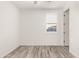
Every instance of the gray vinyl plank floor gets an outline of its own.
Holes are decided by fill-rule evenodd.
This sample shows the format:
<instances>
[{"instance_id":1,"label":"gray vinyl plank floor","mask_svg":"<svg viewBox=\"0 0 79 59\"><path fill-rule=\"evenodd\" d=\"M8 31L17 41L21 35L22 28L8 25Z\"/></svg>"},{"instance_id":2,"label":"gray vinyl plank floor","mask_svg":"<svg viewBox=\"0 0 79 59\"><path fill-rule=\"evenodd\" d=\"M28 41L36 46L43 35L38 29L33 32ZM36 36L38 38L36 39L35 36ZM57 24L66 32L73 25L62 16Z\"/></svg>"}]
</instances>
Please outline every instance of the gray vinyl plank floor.
<instances>
[{"instance_id":1,"label":"gray vinyl plank floor","mask_svg":"<svg viewBox=\"0 0 79 59\"><path fill-rule=\"evenodd\" d=\"M19 47L4 57L5 58L74 58L74 56L70 53L69 52L69 48L68 47L58 46L21 46Z\"/></svg>"}]
</instances>

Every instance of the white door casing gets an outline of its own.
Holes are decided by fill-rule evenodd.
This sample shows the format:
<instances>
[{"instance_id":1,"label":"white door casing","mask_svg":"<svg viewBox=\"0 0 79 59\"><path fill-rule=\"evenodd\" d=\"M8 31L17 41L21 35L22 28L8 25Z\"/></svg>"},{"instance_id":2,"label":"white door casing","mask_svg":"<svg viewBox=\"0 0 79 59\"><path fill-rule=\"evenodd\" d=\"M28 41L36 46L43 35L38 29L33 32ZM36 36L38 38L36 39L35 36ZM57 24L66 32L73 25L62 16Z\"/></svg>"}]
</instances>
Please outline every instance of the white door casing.
<instances>
[{"instance_id":1,"label":"white door casing","mask_svg":"<svg viewBox=\"0 0 79 59\"><path fill-rule=\"evenodd\" d=\"M69 9L65 11L64 14L64 46L69 46Z\"/></svg>"}]
</instances>

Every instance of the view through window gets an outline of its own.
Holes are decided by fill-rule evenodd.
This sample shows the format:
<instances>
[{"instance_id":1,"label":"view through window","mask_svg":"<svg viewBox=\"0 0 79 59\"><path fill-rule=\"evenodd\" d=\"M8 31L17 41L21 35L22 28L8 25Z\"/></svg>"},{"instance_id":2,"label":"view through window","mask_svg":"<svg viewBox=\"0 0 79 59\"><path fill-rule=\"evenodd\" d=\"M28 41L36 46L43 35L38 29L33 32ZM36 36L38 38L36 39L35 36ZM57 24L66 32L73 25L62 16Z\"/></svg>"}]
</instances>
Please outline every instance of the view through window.
<instances>
[{"instance_id":1,"label":"view through window","mask_svg":"<svg viewBox=\"0 0 79 59\"><path fill-rule=\"evenodd\" d=\"M57 30L57 14L55 13L50 13L46 15L46 28L47 32L56 32Z\"/></svg>"}]
</instances>

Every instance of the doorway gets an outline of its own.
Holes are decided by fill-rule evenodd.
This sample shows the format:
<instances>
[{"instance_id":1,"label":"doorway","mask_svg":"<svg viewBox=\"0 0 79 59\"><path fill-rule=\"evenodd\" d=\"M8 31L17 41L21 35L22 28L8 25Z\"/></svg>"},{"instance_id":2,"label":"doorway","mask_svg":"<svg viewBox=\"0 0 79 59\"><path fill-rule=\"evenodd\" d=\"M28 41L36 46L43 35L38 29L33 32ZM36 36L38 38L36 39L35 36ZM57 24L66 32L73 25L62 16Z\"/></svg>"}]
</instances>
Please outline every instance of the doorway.
<instances>
[{"instance_id":1,"label":"doorway","mask_svg":"<svg viewBox=\"0 0 79 59\"><path fill-rule=\"evenodd\" d=\"M64 46L69 46L69 9L67 9L64 13Z\"/></svg>"}]
</instances>

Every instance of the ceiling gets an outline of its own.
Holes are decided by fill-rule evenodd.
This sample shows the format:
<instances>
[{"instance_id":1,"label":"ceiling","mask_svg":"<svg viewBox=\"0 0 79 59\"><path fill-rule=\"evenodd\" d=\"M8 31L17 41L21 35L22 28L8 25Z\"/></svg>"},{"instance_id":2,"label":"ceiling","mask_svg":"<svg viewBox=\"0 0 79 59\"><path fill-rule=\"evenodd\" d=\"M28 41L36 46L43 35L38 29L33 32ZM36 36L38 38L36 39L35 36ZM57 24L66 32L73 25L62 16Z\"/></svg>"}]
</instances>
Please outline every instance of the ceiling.
<instances>
[{"instance_id":1,"label":"ceiling","mask_svg":"<svg viewBox=\"0 0 79 59\"><path fill-rule=\"evenodd\" d=\"M66 2L64 1L13 1L12 3L19 8L35 8L39 9L37 8L44 9L54 9L63 8L65 6Z\"/></svg>"}]
</instances>

